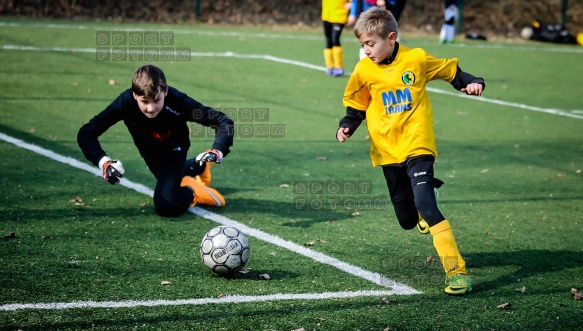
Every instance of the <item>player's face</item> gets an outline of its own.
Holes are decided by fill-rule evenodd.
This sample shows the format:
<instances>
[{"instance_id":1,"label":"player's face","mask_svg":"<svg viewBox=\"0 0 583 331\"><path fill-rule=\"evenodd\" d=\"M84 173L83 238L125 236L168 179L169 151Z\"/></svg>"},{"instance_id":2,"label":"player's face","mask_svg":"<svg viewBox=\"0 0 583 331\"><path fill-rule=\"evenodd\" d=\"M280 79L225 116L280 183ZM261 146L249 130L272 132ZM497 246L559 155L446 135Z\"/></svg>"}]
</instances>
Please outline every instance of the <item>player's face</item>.
<instances>
[{"instance_id":1,"label":"player's face","mask_svg":"<svg viewBox=\"0 0 583 331\"><path fill-rule=\"evenodd\" d=\"M149 118L155 118L160 112L163 108L164 103L164 99L167 93L167 90L165 93L160 95L159 99L154 99L153 97L139 96L133 92L133 98L137 101L139 108L144 115Z\"/></svg>"},{"instance_id":2,"label":"player's face","mask_svg":"<svg viewBox=\"0 0 583 331\"><path fill-rule=\"evenodd\" d=\"M393 52L396 38L396 33L392 32L386 38L382 38L376 34L370 34L364 33L360 35L359 41L363 46L365 55L377 64L387 58Z\"/></svg>"}]
</instances>

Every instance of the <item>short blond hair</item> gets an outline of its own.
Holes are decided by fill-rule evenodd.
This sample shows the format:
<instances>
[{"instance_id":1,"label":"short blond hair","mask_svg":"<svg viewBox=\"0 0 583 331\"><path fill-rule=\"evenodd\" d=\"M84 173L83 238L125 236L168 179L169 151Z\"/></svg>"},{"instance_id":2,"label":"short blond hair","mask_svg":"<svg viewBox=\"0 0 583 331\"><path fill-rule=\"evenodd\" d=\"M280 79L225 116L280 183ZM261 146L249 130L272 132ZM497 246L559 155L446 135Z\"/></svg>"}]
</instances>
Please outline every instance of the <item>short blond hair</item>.
<instances>
[{"instance_id":1,"label":"short blond hair","mask_svg":"<svg viewBox=\"0 0 583 331\"><path fill-rule=\"evenodd\" d=\"M364 33L369 34L375 34L385 39L392 31L398 34L398 24L391 12L385 9L375 6L362 13L355 24L354 29L355 36L358 38Z\"/></svg>"},{"instance_id":2,"label":"short blond hair","mask_svg":"<svg viewBox=\"0 0 583 331\"><path fill-rule=\"evenodd\" d=\"M157 100L166 92L167 86L166 77L161 69L153 65L146 65L138 68L134 73L132 80L132 91L139 96L143 96Z\"/></svg>"}]
</instances>

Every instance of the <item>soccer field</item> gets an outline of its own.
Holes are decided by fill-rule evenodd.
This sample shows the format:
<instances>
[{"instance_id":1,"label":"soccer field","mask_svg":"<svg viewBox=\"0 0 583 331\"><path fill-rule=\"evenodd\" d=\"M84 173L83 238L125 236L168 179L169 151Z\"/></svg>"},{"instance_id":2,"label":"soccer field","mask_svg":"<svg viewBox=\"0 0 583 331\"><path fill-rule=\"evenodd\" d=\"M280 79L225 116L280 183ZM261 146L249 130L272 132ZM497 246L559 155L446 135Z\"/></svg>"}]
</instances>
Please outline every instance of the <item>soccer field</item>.
<instances>
[{"instance_id":1,"label":"soccer field","mask_svg":"<svg viewBox=\"0 0 583 331\"><path fill-rule=\"evenodd\" d=\"M439 207L450 223L475 284L472 293L459 298L444 295L444 275L429 236L401 229L393 213L382 171L371 166L365 125L343 145L334 136L343 113L342 96L348 77L326 77L323 58L324 35L320 30L28 20L3 17L0 21L0 152L2 193L0 203L0 330L462 330L574 330L583 323L583 303L571 291L583 291L583 108L581 104L583 47L517 42L460 41L453 45L439 45L435 37L403 36L403 45L423 48L437 57L458 57L462 69L487 80L483 97L467 97L443 82L429 83L439 155L435 166L436 176L446 183L440 190ZM99 170L84 158L76 143L77 130L129 86L134 69L151 62L163 68L170 84L206 105L225 111L236 121L237 131L232 152L213 171L213 184L226 198L227 208L196 207L178 218L161 218L154 213L151 198L155 181L134 146L126 127L120 122L99 139L110 157L122 160L127 173L121 185L111 186L99 178ZM243 273L230 280L213 275L200 259L198 245L207 231L220 224L236 226L248 236L252 253ZM213 135L193 123L190 158L211 147ZM358 62L358 44L348 29L342 37L347 72ZM366 185L371 191L350 192L352 186ZM158 36L156 43L146 44L147 36Z\"/></svg>"}]
</instances>

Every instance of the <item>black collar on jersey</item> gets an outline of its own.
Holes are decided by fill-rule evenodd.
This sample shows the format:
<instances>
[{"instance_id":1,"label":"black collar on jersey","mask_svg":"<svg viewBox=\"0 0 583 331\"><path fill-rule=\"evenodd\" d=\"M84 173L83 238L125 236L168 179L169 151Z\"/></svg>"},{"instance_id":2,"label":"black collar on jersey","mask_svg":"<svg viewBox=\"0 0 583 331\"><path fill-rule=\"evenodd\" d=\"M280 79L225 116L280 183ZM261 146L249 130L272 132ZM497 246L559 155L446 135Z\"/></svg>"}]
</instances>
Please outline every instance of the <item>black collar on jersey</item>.
<instances>
[{"instance_id":1,"label":"black collar on jersey","mask_svg":"<svg viewBox=\"0 0 583 331\"><path fill-rule=\"evenodd\" d=\"M399 48L399 43L397 42L395 42L395 46L393 52L390 56L379 62L379 64L382 64L387 65L392 63L395 59L397 55Z\"/></svg>"}]
</instances>

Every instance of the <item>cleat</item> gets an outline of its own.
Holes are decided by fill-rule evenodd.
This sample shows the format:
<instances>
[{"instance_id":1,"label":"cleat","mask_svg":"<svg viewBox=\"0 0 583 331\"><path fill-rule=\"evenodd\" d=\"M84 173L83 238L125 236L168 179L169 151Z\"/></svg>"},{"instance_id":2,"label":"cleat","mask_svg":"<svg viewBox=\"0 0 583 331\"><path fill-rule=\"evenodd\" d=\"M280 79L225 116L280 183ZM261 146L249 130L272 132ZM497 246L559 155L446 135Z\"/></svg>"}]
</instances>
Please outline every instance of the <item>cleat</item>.
<instances>
[{"instance_id":1,"label":"cleat","mask_svg":"<svg viewBox=\"0 0 583 331\"><path fill-rule=\"evenodd\" d=\"M417 226L418 231L422 234L428 234L430 231L428 223L420 216L418 221Z\"/></svg>"},{"instance_id":2,"label":"cleat","mask_svg":"<svg viewBox=\"0 0 583 331\"><path fill-rule=\"evenodd\" d=\"M326 71L326 75L331 76L333 76L334 72L334 69L332 68L327 68Z\"/></svg>"},{"instance_id":3,"label":"cleat","mask_svg":"<svg viewBox=\"0 0 583 331\"><path fill-rule=\"evenodd\" d=\"M444 292L450 295L464 295L472 290L472 281L470 276L466 274L454 274L446 278L446 285L448 285L444 290Z\"/></svg>"},{"instance_id":4,"label":"cleat","mask_svg":"<svg viewBox=\"0 0 583 331\"><path fill-rule=\"evenodd\" d=\"M333 71L332 76L337 77L342 76L344 75L344 71L343 68L334 68Z\"/></svg>"},{"instance_id":5,"label":"cleat","mask_svg":"<svg viewBox=\"0 0 583 331\"><path fill-rule=\"evenodd\" d=\"M205 170L199 175L195 176L195 178L201 185L205 186L209 186L211 182L212 178L211 171L211 167L216 163L214 162L206 162Z\"/></svg>"},{"instance_id":6,"label":"cleat","mask_svg":"<svg viewBox=\"0 0 583 331\"><path fill-rule=\"evenodd\" d=\"M181 187L188 187L193 190L193 201L190 206L191 208L198 204L210 206L215 206L222 207L226 206L226 202L223 196L219 192L212 188L201 185L194 177L186 176L182 178Z\"/></svg>"}]
</instances>

